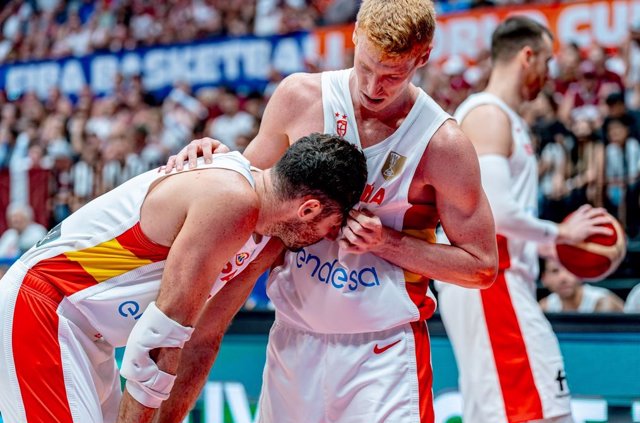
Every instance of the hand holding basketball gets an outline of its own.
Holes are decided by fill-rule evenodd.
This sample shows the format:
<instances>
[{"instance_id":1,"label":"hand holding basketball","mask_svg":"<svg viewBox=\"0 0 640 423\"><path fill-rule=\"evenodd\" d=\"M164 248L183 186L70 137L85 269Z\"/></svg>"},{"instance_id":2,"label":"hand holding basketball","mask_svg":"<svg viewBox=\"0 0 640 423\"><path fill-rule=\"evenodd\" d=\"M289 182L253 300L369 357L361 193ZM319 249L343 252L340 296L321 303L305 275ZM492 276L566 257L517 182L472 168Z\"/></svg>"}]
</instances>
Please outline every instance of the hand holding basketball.
<instances>
[{"instance_id":1,"label":"hand holding basketball","mask_svg":"<svg viewBox=\"0 0 640 423\"><path fill-rule=\"evenodd\" d=\"M566 236L572 237L573 243L561 243L560 236L556 248L558 259L563 266L572 273L584 280L593 281L599 281L615 271L622 261L626 253L626 241L624 231L615 218L602 209L594 208L587 206L583 206L570 215L560 224L560 228L564 228Z\"/></svg>"},{"instance_id":2,"label":"hand holding basketball","mask_svg":"<svg viewBox=\"0 0 640 423\"><path fill-rule=\"evenodd\" d=\"M589 237L594 235L609 236L613 234L613 229L606 225L612 223L613 217L607 213L605 209L601 208L595 208L587 204L582 206L574 212L569 215L558 227L559 231L557 241L558 244L575 244L583 241Z\"/></svg>"}]
</instances>

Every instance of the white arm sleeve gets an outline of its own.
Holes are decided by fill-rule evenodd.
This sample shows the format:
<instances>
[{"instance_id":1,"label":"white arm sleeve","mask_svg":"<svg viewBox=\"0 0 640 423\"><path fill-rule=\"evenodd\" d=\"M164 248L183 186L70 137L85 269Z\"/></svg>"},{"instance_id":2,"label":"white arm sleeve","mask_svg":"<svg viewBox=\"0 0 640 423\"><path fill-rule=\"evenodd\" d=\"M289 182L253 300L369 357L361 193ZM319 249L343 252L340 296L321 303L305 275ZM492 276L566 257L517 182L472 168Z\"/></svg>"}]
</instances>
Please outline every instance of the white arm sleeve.
<instances>
[{"instance_id":1,"label":"white arm sleeve","mask_svg":"<svg viewBox=\"0 0 640 423\"><path fill-rule=\"evenodd\" d=\"M508 161L506 157L496 154L480 155L479 160L482 178L482 185L490 203L496 226L496 232L509 238L513 238L541 243L555 242L558 232L557 224L550 221L542 220L528 214L515 201L511 195L512 179Z\"/></svg>"}]
</instances>

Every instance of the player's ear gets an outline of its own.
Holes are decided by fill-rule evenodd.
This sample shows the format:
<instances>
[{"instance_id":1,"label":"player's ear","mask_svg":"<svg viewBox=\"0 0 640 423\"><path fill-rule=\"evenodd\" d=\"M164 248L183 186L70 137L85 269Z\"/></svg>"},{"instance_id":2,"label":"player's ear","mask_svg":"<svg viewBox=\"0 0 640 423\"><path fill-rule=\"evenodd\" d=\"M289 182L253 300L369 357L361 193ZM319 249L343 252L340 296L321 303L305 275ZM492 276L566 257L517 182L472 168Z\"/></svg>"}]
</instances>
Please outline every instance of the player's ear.
<instances>
[{"instance_id":1,"label":"player's ear","mask_svg":"<svg viewBox=\"0 0 640 423\"><path fill-rule=\"evenodd\" d=\"M357 43L357 38L358 22L356 21L352 35L352 40L355 46Z\"/></svg>"},{"instance_id":2,"label":"player's ear","mask_svg":"<svg viewBox=\"0 0 640 423\"><path fill-rule=\"evenodd\" d=\"M416 67L419 68L425 65L427 62L430 56L433 46L431 42L428 47L425 51L420 54L416 63Z\"/></svg>"},{"instance_id":3,"label":"player's ear","mask_svg":"<svg viewBox=\"0 0 640 423\"><path fill-rule=\"evenodd\" d=\"M312 220L322 212L322 206L319 200L314 198L310 198L303 201L299 206L297 211L297 215L301 220L306 222Z\"/></svg>"},{"instance_id":4,"label":"player's ear","mask_svg":"<svg viewBox=\"0 0 640 423\"><path fill-rule=\"evenodd\" d=\"M535 58L535 53L531 47L529 46L525 46L520 50L521 59L526 66L528 67L532 65L533 61Z\"/></svg>"}]
</instances>

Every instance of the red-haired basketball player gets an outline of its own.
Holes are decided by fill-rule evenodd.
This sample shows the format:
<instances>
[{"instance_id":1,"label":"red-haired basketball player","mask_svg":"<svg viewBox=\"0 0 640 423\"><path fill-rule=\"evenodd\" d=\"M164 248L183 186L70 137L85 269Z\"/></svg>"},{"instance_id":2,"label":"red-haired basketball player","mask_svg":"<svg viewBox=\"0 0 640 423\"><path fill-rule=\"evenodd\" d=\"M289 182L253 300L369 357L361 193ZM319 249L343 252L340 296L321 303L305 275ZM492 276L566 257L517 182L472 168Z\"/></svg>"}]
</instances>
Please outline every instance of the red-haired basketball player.
<instances>
[{"instance_id":1,"label":"red-haired basketball player","mask_svg":"<svg viewBox=\"0 0 640 423\"><path fill-rule=\"evenodd\" d=\"M450 280L464 286L480 288L490 286L495 276L497 258L493 219L481 187L477 158L471 144L455 122L426 93L411 83L416 70L425 65L430 55L436 23L432 0L363 0L353 35L355 45L354 68L319 74L294 74L284 80L270 99L257 137L250 143L244 154L258 167L269 167L299 134L311 131L335 132L364 149L370 175L357 212L353 210L342 242L322 242L286 256L284 265L274 271L267 290L276 310L276 321L270 333L259 415L262 423L389 422L433 423L433 416L429 338L425 321L435 311L435 302L428 288L430 278ZM435 227L440 220L453 245L435 245Z\"/></svg>"}]
</instances>

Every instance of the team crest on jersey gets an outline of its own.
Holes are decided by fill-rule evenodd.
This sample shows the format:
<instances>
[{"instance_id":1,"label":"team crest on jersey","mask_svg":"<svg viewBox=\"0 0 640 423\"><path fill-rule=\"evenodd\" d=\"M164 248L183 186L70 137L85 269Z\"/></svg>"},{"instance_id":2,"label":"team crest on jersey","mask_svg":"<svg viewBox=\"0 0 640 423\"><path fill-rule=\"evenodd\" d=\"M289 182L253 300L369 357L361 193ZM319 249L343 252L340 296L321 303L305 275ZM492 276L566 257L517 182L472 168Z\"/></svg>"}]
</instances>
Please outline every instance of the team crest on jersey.
<instances>
[{"instance_id":1,"label":"team crest on jersey","mask_svg":"<svg viewBox=\"0 0 640 423\"><path fill-rule=\"evenodd\" d=\"M336 132L339 136L344 137L347 131L348 124L347 120L347 116L348 115L337 112L335 113L336 123Z\"/></svg>"},{"instance_id":2,"label":"team crest on jersey","mask_svg":"<svg viewBox=\"0 0 640 423\"><path fill-rule=\"evenodd\" d=\"M387 157L381 172L384 179L388 181L394 178L401 173L403 168L406 161L406 157L399 154L395 152L391 151Z\"/></svg>"},{"instance_id":3,"label":"team crest on jersey","mask_svg":"<svg viewBox=\"0 0 640 423\"><path fill-rule=\"evenodd\" d=\"M235 258L236 264L237 266L241 266L244 262L244 261L250 257L250 254L246 252L243 252L236 255L236 260Z\"/></svg>"}]
</instances>

